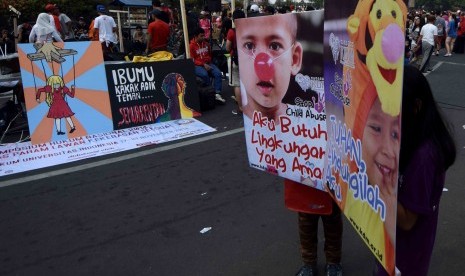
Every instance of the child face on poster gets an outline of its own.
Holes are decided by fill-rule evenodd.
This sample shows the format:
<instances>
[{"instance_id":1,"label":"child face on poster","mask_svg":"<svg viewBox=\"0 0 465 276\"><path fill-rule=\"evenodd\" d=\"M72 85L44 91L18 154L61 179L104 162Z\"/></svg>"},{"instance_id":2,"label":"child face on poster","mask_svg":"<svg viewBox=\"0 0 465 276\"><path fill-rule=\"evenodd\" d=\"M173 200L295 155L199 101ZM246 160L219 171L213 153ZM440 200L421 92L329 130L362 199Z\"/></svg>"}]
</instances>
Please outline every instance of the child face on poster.
<instances>
[{"instance_id":1,"label":"child face on poster","mask_svg":"<svg viewBox=\"0 0 465 276\"><path fill-rule=\"evenodd\" d=\"M265 114L274 113L278 113L280 109L285 109L285 105L281 102L288 89L291 76L297 74L301 68L302 60L302 47L300 43L296 41L297 21L295 16L286 15L282 16L270 16L256 17L253 22L245 20L237 20L237 45L239 53L240 79L245 89L247 97L247 104L251 110L258 110Z\"/></svg>"},{"instance_id":2,"label":"child face on poster","mask_svg":"<svg viewBox=\"0 0 465 276\"><path fill-rule=\"evenodd\" d=\"M394 117L382 112L380 100L376 98L369 112L363 134L362 157L366 164L368 180L371 185L378 185L382 198L390 209L391 198L395 200L395 194L397 183L397 176L400 145L400 127L399 116Z\"/></svg>"}]
</instances>

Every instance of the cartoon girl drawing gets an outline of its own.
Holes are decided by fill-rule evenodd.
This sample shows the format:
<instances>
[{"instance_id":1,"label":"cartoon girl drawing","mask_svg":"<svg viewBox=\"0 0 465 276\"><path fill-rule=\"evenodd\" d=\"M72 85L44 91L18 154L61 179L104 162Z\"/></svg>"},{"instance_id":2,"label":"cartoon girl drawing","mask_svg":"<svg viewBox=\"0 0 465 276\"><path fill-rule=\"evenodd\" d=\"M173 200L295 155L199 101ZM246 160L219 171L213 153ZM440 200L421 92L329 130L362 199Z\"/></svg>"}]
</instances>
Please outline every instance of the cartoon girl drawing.
<instances>
[{"instance_id":1,"label":"cartoon girl drawing","mask_svg":"<svg viewBox=\"0 0 465 276\"><path fill-rule=\"evenodd\" d=\"M178 73L170 73L166 75L162 83L162 89L165 95L169 98L168 105L166 112L157 119L157 122L161 122L178 119L195 117L200 115L200 113L195 111L187 106L184 100L186 85L186 83L182 75Z\"/></svg>"},{"instance_id":2,"label":"cartoon girl drawing","mask_svg":"<svg viewBox=\"0 0 465 276\"><path fill-rule=\"evenodd\" d=\"M46 93L45 101L49 107L49 111L46 118L52 118L55 120L55 124L57 131L57 135L63 135L66 133L61 131L61 119L65 118L71 128L69 133L73 133L76 129L71 117L75 114L70 108L68 104L65 100L66 94L73 98L75 93L75 86L73 85L71 86L71 90L65 86L63 79L57 75L51 75L47 80L47 84L45 87L37 89L36 97L36 101L40 104L40 97L42 93Z\"/></svg>"}]
</instances>

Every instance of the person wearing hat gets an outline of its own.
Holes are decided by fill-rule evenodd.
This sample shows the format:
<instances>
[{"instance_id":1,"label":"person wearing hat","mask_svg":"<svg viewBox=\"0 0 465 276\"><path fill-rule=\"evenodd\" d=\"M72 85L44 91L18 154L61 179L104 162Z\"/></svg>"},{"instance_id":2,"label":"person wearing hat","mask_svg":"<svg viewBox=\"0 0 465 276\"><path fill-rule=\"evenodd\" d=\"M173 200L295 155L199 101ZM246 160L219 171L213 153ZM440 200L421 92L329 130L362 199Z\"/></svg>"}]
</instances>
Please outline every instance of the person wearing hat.
<instances>
[{"instance_id":1,"label":"person wearing hat","mask_svg":"<svg viewBox=\"0 0 465 276\"><path fill-rule=\"evenodd\" d=\"M102 45L102 49L104 53L112 52L113 47L117 40L115 33L116 33L116 24L114 20L111 16L107 15L107 11L104 5L97 5L97 11L99 15L94 21L94 30L93 41L100 41Z\"/></svg>"},{"instance_id":2,"label":"person wearing hat","mask_svg":"<svg viewBox=\"0 0 465 276\"><path fill-rule=\"evenodd\" d=\"M153 21L148 25L147 32L147 46L145 51L148 55L148 53L152 53L158 51L166 51L169 37L170 33L170 29L168 24L161 19L162 13L159 9L154 9L151 14Z\"/></svg>"},{"instance_id":3,"label":"person wearing hat","mask_svg":"<svg viewBox=\"0 0 465 276\"><path fill-rule=\"evenodd\" d=\"M252 4L250 7L249 11L247 15L247 17L252 17L259 16L260 12L259 14L259 6L256 4Z\"/></svg>"},{"instance_id":4,"label":"person wearing hat","mask_svg":"<svg viewBox=\"0 0 465 276\"><path fill-rule=\"evenodd\" d=\"M64 41L74 41L75 37L74 35L73 24L72 20L64 13L61 12L58 6L55 6L55 8L52 14L57 16L59 20L61 28L61 35Z\"/></svg>"},{"instance_id":5,"label":"person wearing hat","mask_svg":"<svg viewBox=\"0 0 465 276\"><path fill-rule=\"evenodd\" d=\"M153 10L159 10L160 12L158 15L158 19L162 20L163 21L168 24L170 23L170 17L171 17L169 13L163 9L162 4L160 1L161 0L153 0L152 3Z\"/></svg>"},{"instance_id":6,"label":"person wearing hat","mask_svg":"<svg viewBox=\"0 0 465 276\"><path fill-rule=\"evenodd\" d=\"M56 5L50 3L46 5L45 8L46 13L48 13L50 17L50 24L54 26L55 26L56 31L61 34L62 31L60 22L58 16L57 14L56 16Z\"/></svg>"}]
</instances>

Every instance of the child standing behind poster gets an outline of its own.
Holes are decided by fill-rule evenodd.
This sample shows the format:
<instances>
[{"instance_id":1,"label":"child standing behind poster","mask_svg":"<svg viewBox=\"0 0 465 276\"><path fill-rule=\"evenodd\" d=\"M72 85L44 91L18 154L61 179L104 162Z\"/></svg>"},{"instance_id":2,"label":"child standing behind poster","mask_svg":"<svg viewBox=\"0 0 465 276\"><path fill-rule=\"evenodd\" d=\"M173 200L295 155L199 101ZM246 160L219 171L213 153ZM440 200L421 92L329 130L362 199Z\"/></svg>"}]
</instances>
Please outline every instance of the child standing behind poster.
<instances>
[{"instance_id":1,"label":"child standing behind poster","mask_svg":"<svg viewBox=\"0 0 465 276\"><path fill-rule=\"evenodd\" d=\"M253 25L249 21L239 20L235 22L237 29L237 47L240 52L239 57L239 70L241 73L241 81L244 86L246 94L246 101L244 101L243 112L248 118L252 118L254 111L259 111L263 116L279 124L279 115L285 115L287 105L281 102L288 89L291 76L297 74L301 68L302 62L302 47L300 43L296 41L297 23L296 16L277 15L275 16L265 16L256 18Z\"/></svg>"},{"instance_id":2,"label":"child standing behind poster","mask_svg":"<svg viewBox=\"0 0 465 276\"><path fill-rule=\"evenodd\" d=\"M431 88L422 73L415 68L410 66L405 68L402 110L402 140L400 158L400 177L398 193L397 226L396 265L403 275L427 275L431 256L435 240L439 209L440 198L444 187L446 170L454 163L456 155L455 143L439 111L432 94Z\"/></svg>"},{"instance_id":3,"label":"child standing behind poster","mask_svg":"<svg viewBox=\"0 0 465 276\"><path fill-rule=\"evenodd\" d=\"M396 249L396 266L402 275L427 275L431 256L435 241L440 199L444 185L446 170L454 163L456 155L455 143L439 111L434 99L428 81L416 67L408 66L404 70L404 80L402 106L402 138L401 143L397 214ZM376 275L388 275L378 263Z\"/></svg>"},{"instance_id":4,"label":"child standing behind poster","mask_svg":"<svg viewBox=\"0 0 465 276\"><path fill-rule=\"evenodd\" d=\"M339 208L331 198L331 196L326 192L315 189L287 179L285 179L285 203L287 208L298 212L298 222L300 242L301 256L304 264L297 273L296 276L309 276L318 275L318 270L317 263L318 259L317 255L318 251L318 224L321 217L324 230L324 249L326 260L325 275L330 276L342 276L341 256L342 252L342 240L343 226L341 212Z\"/></svg>"}]
</instances>

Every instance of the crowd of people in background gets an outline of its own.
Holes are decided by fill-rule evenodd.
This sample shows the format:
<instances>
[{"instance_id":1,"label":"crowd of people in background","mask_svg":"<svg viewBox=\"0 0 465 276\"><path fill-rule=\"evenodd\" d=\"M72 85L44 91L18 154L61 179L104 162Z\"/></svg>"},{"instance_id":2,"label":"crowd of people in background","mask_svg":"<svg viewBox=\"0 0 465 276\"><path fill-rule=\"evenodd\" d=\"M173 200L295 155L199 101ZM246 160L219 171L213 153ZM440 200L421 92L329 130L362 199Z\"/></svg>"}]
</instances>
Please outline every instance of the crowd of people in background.
<instances>
[{"instance_id":1,"label":"crowd of people in background","mask_svg":"<svg viewBox=\"0 0 465 276\"><path fill-rule=\"evenodd\" d=\"M23 20L15 32L11 29L3 28L0 43L2 54L15 53L15 38L20 43L39 43L94 40L101 43L104 56L121 52L125 55L150 55L159 51L169 51L177 58L186 56L183 35L188 35L189 41L188 50L195 65L195 75L206 85L212 85L215 91L215 100L222 103L226 102L222 95L222 82L229 74L229 85L233 87L238 109L233 114L247 113L258 109L241 106L236 34L233 25L233 20L246 17L267 16L275 14L313 10L311 6L297 7L293 5L282 7L251 5L244 9L239 8L232 12L229 8L214 12L206 6L200 12L195 9L186 9L187 33L182 32L181 16L178 10L166 6L158 0L153 0L146 26L137 25L122 29L123 46L117 35L117 24L105 5L97 5L94 17L69 17L55 4L47 4L34 21ZM409 151L400 152L401 174L412 183L417 183L420 176L426 177L423 171L431 172L432 176L423 181L429 185L425 189L436 189L438 203L443 184L445 172L454 162L456 153L454 143L438 111L429 86L425 78L414 67L425 73L433 70L430 63L431 56L450 56L464 53L465 41L465 11L437 11L411 10L407 17L405 47L405 63L414 65L406 67L404 82L405 91L402 118L402 133L411 133L405 137L415 137L407 142ZM426 207L411 204L411 198L419 188L401 180L399 193L398 214L399 245L396 254L400 256L410 256L417 255L416 246L406 247L405 239L414 240L425 247L421 268L427 273L430 255L433 247L438 214L436 209L428 210L427 200L422 200ZM296 275L303 276L316 275L316 232L320 215L316 216L300 213L299 220L303 266ZM326 275L342 275L341 255L342 233L341 213L337 210L324 215L325 233L328 242ZM406 271L412 270L411 275L418 275L418 267L416 262L403 264L412 258L403 258L397 263ZM267 28L270 33L288 24L281 23ZM426 229L410 231L415 223ZM231 56L229 67L224 59L225 52ZM428 236L429 243L423 243L422 236ZM423 158L431 152L435 153L433 158ZM290 31L286 30L281 33L289 35ZM282 105L282 97L276 104ZM250 97L249 106L254 103ZM284 41L293 41L294 37ZM243 83L247 86L244 76ZM281 93L286 93L287 87Z\"/></svg>"},{"instance_id":2,"label":"crowd of people in background","mask_svg":"<svg viewBox=\"0 0 465 276\"><path fill-rule=\"evenodd\" d=\"M407 15L406 36L406 50L405 52L406 62L415 65L424 73L432 70L429 65L431 55L449 57L453 54L463 54L465 46L465 12L460 10L454 11L433 11L427 12L423 10L413 10Z\"/></svg>"}]
</instances>

